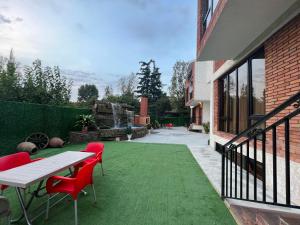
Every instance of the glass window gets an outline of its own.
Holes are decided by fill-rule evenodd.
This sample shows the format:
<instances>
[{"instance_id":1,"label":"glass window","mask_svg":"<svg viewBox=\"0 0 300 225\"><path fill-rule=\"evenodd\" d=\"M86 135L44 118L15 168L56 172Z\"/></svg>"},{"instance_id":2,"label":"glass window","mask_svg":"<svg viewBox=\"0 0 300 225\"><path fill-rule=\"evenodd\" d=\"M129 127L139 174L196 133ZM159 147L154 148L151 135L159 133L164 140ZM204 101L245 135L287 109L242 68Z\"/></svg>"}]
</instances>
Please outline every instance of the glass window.
<instances>
[{"instance_id":1,"label":"glass window","mask_svg":"<svg viewBox=\"0 0 300 225\"><path fill-rule=\"evenodd\" d=\"M238 68L238 87L239 107L239 133L247 128L248 120L248 67L247 62Z\"/></svg>"},{"instance_id":2,"label":"glass window","mask_svg":"<svg viewBox=\"0 0 300 225\"><path fill-rule=\"evenodd\" d=\"M265 113L265 64L264 53L265 52L261 51L254 55L254 56L251 61L252 67L252 94L253 108L253 112L251 112L255 115L264 115Z\"/></svg>"},{"instance_id":3,"label":"glass window","mask_svg":"<svg viewBox=\"0 0 300 225\"><path fill-rule=\"evenodd\" d=\"M236 97L237 87L236 70L230 74L228 78L229 80L229 118L228 116L229 124L229 132L232 133L236 133L237 119L237 95Z\"/></svg>"},{"instance_id":4,"label":"glass window","mask_svg":"<svg viewBox=\"0 0 300 225\"><path fill-rule=\"evenodd\" d=\"M231 73L226 75L221 81L222 85L220 98L220 129L223 131L233 133L238 133L246 129L248 125L248 120L252 124L261 118L261 116L265 114L265 67L264 50L262 49L256 53L245 61L242 65L237 68Z\"/></svg>"},{"instance_id":5,"label":"glass window","mask_svg":"<svg viewBox=\"0 0 300 225\"><path fill-rule=\"evenodd\" d=\"M219 1L220 0L213 0L213 12L215 12L216 7Z\"/></svg>"}]
</instances>

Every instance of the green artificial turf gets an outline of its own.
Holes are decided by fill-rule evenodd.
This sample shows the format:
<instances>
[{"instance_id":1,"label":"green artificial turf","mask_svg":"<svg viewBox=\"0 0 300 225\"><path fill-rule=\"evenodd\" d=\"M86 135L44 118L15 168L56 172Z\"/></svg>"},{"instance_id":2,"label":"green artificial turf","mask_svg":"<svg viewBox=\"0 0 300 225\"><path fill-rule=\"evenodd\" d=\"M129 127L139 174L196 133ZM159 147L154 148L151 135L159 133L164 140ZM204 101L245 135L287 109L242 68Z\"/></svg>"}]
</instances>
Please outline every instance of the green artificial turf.
<instances>
[{"instance_id":1,"label":"green artificial turf","mask_svg":"<svg viewBox=\"0 0 300 225\"><path fill-rule=\"evenodd\" d=\"M84 225L197 225L223 225L236 224L225 205L210 184L208 180L185 145L150 144L121 142L105 142L105 151L103 156L105 176L102 176L100 166L96 166L94 173L94 179L97 196L97 204L93 203L92 191L89 187L85 188L89 195L80 195L78 202L79 224ZM63 225L74 225L73 201L68 198L50 210L49 220L45 221L43 215L32 224ZM68 150L82 150L86 145L81 145L70 145L62 149L48 149L42 151L34 157L46 157ZM11 188L4 193L11 200L14 217L20 212L14 189ZM36 199L35 205L39 203L44 199ZM23 220L20 224L26 224Z\"/></svg>"}]
</instances>

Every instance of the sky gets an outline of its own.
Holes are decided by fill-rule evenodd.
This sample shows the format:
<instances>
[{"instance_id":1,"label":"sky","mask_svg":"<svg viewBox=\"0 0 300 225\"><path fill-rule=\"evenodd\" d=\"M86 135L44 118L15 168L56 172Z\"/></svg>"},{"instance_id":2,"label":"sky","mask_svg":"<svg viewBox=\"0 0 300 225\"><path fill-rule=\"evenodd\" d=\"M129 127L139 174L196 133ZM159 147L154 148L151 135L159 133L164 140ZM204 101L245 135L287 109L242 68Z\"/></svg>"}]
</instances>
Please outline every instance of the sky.
<instances>
[{"instance_id":1,"label":"sky","mask_svg":"<svg viewBox=\"0 0 300 225\"><path fill-rule=\"evenodd\" d=\"M59 66L67 78L73 80L72 100L76 100L78 87L82 84L95 84L98 88L101 96L106 85L111 85L117 94L116 84L119 78L139 71L139 61L146 61L154 59L162 74L161 78L166 92L171 79L173 65L178 60L190 61L194 59L196 54L196 22L197 0L0 0L0 56L8 57L11 48L13 50L17 61L24 65L29 65L37 58L41 59L44 66Z\"/></svg>"}]
</instances>

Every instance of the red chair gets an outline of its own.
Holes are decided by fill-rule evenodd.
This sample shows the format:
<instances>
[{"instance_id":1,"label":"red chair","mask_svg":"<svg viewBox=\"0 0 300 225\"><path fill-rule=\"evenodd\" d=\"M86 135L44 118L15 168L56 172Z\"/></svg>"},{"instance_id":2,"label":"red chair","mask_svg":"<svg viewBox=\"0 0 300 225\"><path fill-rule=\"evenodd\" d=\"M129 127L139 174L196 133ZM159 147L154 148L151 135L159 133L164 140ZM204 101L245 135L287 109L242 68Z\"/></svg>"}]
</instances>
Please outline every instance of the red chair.
<instances>
[{"instance_id":1,"label":"red chair","mask_svg":"<svg viewBox=\"0 0 300 225\"><path fill-rule=\"evenodd\" d=\"M87 163L95 159L97 159L97 161L101 166L102 171L102 175L104 175L103 164L102 155L104 151L104 144L100 142L89 142L85 150L82 150L82 152L90 152L95 153L95 156L86 160L82 163L78 165L75 167L75 171L74 173L76 174L79 168L85 163Z\"/></svg>"},{"instance_id":2,"label":"red chair","mask_svg":"<svg viewBox=\"0 0 300 225\"><path fill-rule=\"evenodd\" d=\"M77 202L78 195L86 186L91 185L93 190L95 203L96 201L96 195L93 183L93 170L97 162L97 160L95 159L91 161L83 165L83 166L78 172L75 177L52 176L47 180L46 187L47 193L49 194L48 203L47 201L46 219L48 219L50 204L50 202L51 194L60 193L65 193L71 195L74 201L75 219L75 225L78 225Z\"/></svg>"},{"instance_id":3,"label":"red chair","mask_svg":"<svg viewBox=\"0 0 300 225\"><path fill-rule=\"evenodd\" d=\"M3 171L17 167L30 163L37 161L42 159L43 158L32 159L30 158L30 154L27 152L21 152L17 153L9 155L2 157L0 157L0 171ZM8 188L8 187L9 186L0 184L0 188L1 194L2 195L4 190Z\"/></svg>"},{"instance_id":4,"label":"red chair","mask_svg":"<svg viewBox=\"0 0 300 225\"><path fill-rule=\"evenodd\" d=\"M173 124L171 123L169 123L165 125L168 129L172 128L173 126Z\"/></svg>"}]
</instances>

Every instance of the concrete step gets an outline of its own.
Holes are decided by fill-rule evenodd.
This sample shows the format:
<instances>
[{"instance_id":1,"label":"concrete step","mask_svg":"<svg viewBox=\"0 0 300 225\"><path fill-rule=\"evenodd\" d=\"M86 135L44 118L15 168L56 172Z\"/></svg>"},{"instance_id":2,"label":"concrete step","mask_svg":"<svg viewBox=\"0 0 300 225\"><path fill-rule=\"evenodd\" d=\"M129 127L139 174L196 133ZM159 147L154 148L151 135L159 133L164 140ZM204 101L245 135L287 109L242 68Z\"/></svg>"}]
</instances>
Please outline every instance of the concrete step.
<instances>
[{"instance_id":1,"label":"concrete step","mask_svg":"<svg viewBox=\"0 0 300 225\"><path fill-rule=\"evenodd\" d=\"M280 207L275 210L271 209L267 209L264 207L259 207L255 208L242 205L235 205L231 204L230 206L230 210L236 221L239 225L300 225L300 213L290 212L285 212L288 210L281 210L279 209L284 207Z\"/></svg>"}]
</instances>

